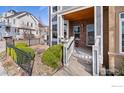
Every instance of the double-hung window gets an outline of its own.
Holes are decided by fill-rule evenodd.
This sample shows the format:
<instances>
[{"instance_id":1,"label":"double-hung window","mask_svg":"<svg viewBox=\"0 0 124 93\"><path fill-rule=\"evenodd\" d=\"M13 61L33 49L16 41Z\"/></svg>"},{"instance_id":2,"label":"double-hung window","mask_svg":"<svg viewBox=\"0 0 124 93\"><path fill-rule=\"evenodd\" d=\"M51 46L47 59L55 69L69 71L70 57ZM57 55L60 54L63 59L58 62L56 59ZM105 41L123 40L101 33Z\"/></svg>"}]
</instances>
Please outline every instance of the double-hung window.
<instances>
[{"instance_id":1,"label":"double-hung window","mask_svg":"<svg viewBox=\"0 0 124 93\"><path fill-rule=\"evenodd\" d=\"M120 45L119 43L120 47L120 53L124 53L124 13L121 13L119 17L120 21L120 25L119 23L120 29Z\"/></svg>"}]
</instances>

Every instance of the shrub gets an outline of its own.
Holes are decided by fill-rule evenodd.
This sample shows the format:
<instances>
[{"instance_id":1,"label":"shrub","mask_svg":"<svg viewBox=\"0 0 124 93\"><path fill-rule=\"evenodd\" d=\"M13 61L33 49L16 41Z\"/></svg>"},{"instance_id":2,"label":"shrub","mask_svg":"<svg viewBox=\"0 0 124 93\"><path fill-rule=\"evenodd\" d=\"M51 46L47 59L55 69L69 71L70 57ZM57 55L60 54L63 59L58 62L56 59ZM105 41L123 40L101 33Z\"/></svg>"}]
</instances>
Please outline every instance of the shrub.
<instances>
[{"instance_id":1,"label":"shrub","mask_svg":"<svg viewBox=\"0 0 124 93\"><path fill-rule=\"evenodd\" d=\"M14 46L18 47L22 47L20 46L24 47L28 47L28 45L27 44L22 42L23 43L18 43Z\"/></svg>"},{"instance_id":2,"label":"shrub","mask_svg":"<svg viewBox=\"0 0 124 93\"><path fill-rule=\"evenodd\" d=\"M53 46L52 46L45 51L42 56L42 59L43 63L55 69L59 67L61 65L62 53L62 45L55 45Z\"/></svg>"},{"instance_id":3,"label":"shrub","mask_svg":"<svg viewBox=\"0 0 124 93\"><path fill-rule=\"evenodd\" d=\"M62 45L58 44L60 45L54 45L47 50L51 51L59 60L62 58Z\"/></svg>"},{"instance_id":4,"label":"shrub","mask_svg":"<svg viewBox=\"0 0 124 93\"><path fill-rule=\"evenodd\" d=\"M123 61L119 71L119 75L124 76L124 58Z\"/></svg>"},{"instance_id":5,"label":"shrub","mask_svg":"<svg viewBox=\"0 0 124 93\"><path fill-rule=\"evenodd\" d=\"M58 66L57 62L58 60L56 56L55 55L54 56L52 52L47 50L42 56L43 63L53 68L57 68Z\"/></svg>"},{"instance_id":6,"label":"shrub","mask_svg":"<svg viewBox=\"0 0 124 93\"><path fill-rule=\"evenodd\" d=\"M29 56L31 56L31 59L33 59L35 55L35 53L33 49L29 47L24 47L22 46L18 47L20 46L16 47L25 53Z\"/></svg>"}]
</instances>

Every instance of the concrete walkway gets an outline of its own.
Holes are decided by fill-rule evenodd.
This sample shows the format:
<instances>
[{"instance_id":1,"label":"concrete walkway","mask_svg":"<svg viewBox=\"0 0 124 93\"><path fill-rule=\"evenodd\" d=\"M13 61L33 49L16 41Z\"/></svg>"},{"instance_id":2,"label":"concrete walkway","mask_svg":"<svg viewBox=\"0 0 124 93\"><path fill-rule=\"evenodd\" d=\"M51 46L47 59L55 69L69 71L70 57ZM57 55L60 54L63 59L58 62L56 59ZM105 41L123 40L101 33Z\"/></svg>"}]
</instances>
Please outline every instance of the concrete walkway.
<instances>
[{"instance_id":1,"label":"concrete walkway","mask_svg":"<svg viewBox=\"0 0 124 93\"><path fill-rule=\"evenodd\" d=\"M8 76L3 66L2 65L1 60L0 62L0 76Z\"/></svg>"},{"instance_id":2,"label":"concrete walkway","mask_svg":"<svg viewBox=\"0 0 124 93\"><path fill-rule=\"evenodd\" d=\"M6 42L4 41L0 41L0 53L6 50Z\"/></svg>"},{"instance_id":3,"label":"concrete walkway","mask_svg":"<svg viewBox=\"0 0 124 93\"><path fill-rule=\"evenodd\" d=\"M92 62L91 64L92 54L91 50L87 49L77 48L75 48L73 53L67 66L65 66L53 75L58 76L91 76L92 74L91 75L92 71L92 64L91 66Z\"/></svg>"},{"instance_id":4,"label":"concrete walkway","mask_svg":"<svg viewBox=\"0 0 124 93\"><path fill-rule=\"evenodd\" d=\"M0 58L0 76L7 76L7 74L3 66L2 67L2 62ZM0 53L6 50L6 46L5 41L0 41Z\"/></svg>"},{"instance_id":5,"label":"concrete walkway","mask_svg":"<svg viewBox=\"0 0 124 93\"><path fill-rule=\"evenodd\" d=\"M91 69L92 67L90 66L92 66L90 61L89 63L90 60L89 59L91 59L91 54L90 56L88 60L86 59L85 58L85 54L83 59L83 57L76 56L81 54L78 53L83 51L79 51L77 50L75 51L74 51L70 59L68 66L65 66L53 75L58 76L91 76L92 75L91 72L92 74Z\"/></svg>"}]
</instances>

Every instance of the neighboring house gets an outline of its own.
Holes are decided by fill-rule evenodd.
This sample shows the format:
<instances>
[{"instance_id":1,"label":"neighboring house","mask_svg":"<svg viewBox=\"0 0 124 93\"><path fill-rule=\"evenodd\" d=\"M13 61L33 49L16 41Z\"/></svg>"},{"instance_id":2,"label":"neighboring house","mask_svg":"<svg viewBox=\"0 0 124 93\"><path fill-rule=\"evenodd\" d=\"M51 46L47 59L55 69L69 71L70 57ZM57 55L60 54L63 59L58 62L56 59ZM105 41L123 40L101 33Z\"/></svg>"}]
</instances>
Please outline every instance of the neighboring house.
<instances>
[{"instance_id":1,"label":"neighboring house","mask_svg":"<svg viewBox=\"0 0 124 93\"><path fill-rule=\"evenodd\" d=\"M76 6L52 6L51 8L50 6L51 18L51 27L50 25L51 31L51 43L52 45L55 38L56 40L57 45L58 44L63 42L62 38L64 38L65 41L69 41L70 37L73 36L74 36L75 47L86 48L92 50L92 60L93 74L95 75L99 75L99 70L101 66L113 73L118 69L123 61L124 55L124 11L124 7L122 6ZM69 47L70 49L71 44L71 42ZM68 55L67 53L64 55Z\"/></svg>"},{"instance_id":2,"label":"neighboring house","mask_svg":"<svg viewBox=\"0 0 124 93\"><path fill-rule=\"evenodd\" d=\"M42 27L43 26L39 20L34 16L30 13L25 11L19 12L14 11L16 10L12 10L8 11L2 14L0 18L0 29L1 37L3 37L7 35L8 35L12 36L17 39L22 39L26 37L26 35L31 34L33 35L31 36L38 37L39 37L40 31L40 27Z\"/></svg>"},{"instance_id":3,"label":"neighboring house","mask_svg":"<svg viewBox=\"0 0 124 93\"><path fill-rule=\"evenodd\" d=\"M40 28L40 34L39 32L40 35L47 44L48 42L49 36L48 38L49 34L49 27L48 26L44 26Z\"/></svg>"}]
</instances>

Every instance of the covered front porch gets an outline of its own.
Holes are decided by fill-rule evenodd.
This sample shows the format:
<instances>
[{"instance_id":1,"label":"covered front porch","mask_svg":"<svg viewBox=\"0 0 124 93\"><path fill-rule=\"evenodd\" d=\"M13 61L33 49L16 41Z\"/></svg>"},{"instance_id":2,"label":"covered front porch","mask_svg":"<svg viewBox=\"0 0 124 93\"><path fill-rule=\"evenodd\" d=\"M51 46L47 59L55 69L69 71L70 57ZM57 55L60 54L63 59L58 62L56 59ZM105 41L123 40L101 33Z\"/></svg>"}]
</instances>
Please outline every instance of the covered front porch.
<instances>
[{"instance_id":1,"label":"covered front porch","mask_svg":"<svg viewBox=\"0 0 124 93\"><path fill-rule=\"evenodd\" d=\"M64 38L68 39L69 38L72 36L74 36L75 47L84 48L89 48L90 50L92 49L92 45L94 45L94 7L90 7L90 8L85 9L74 12L67 14L66 14L62 16L64 21Z\"/></svg>"},{"instance_id":2,"label":"covered front porch","mask_svg":"<svg viewBox=\"0 0 124 93\"><path fill-rule=\"evenodd\" d=\"M84 8L83 6L83 8L71 11L60 14L60 32L60 37L63 38L64 38L65 43L64 44L64 56L65 64L69 64L72 55L73 56L74 56L81 60L81 64L83 64L85 62L89 62L90 64L89 69L92 69L92 71L89 71L94 75L98 75L99 73L99 67L100 61L102 64L102 32L101 34L102 28L102 16L101 18L102 12L102 8L100 7L88 7ZM61 40L60 38L60 42L63 42L62 39ZM87 67L88 66L84 67L87 68Z\"/></svg>"}]
</instances>

